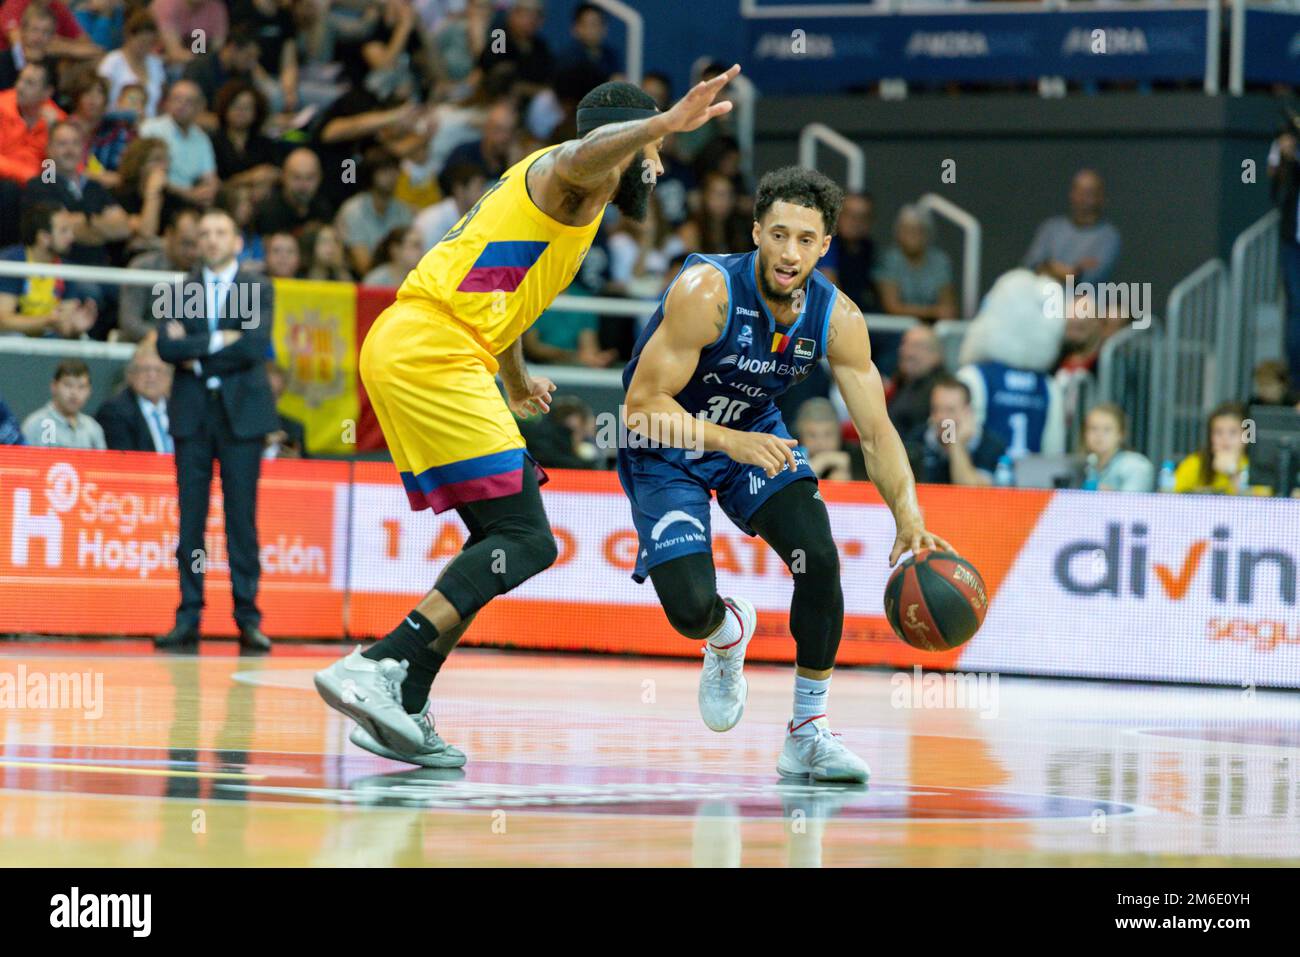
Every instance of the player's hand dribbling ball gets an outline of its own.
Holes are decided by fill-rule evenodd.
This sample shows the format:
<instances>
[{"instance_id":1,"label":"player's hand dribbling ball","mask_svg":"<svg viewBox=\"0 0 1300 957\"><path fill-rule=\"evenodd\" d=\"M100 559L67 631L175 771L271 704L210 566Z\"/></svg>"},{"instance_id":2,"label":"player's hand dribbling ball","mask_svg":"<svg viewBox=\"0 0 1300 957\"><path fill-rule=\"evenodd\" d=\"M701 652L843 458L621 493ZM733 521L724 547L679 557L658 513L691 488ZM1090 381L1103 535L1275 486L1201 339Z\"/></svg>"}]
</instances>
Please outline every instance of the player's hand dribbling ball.
<instances>
[{"instance_id":1,"label":"player's hand dribbling ball","mask_svg":"<svg viewBox=\"0 0 1300 957\"><path fill-rule=\"evenodd\" d=\"M953 553L926 549L908 558L896 567L887 584L884 601L886 616L898 637L908 645L926 651L946 651L960 646L972 638L983 622L988 605L987 591L979 573L969 561Z\"/></svg>"}]
</instances>

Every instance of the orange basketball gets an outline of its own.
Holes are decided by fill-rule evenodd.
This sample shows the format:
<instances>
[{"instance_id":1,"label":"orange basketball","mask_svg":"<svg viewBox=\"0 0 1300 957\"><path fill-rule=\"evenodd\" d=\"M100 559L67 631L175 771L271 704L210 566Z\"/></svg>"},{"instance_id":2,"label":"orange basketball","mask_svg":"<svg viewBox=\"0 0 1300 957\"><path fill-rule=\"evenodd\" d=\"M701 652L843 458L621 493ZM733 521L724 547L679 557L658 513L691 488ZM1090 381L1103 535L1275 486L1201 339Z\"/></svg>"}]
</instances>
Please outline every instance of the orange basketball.
<instances>
[{"instance_id":1,"label":"orange basketball","mask_svg":"<svg viewBox=\"0 0 1300 957\"><path fill-rule=\"evenodd\" d=\"M983 622L988 605L987 591L980 574L968 560L949 552L924 550L902 561L891 575L886 587L884 605L887 618L898 637L910 646L927 651L946 651L960 646L972 638Z\"/></svg>"}]
</instances>

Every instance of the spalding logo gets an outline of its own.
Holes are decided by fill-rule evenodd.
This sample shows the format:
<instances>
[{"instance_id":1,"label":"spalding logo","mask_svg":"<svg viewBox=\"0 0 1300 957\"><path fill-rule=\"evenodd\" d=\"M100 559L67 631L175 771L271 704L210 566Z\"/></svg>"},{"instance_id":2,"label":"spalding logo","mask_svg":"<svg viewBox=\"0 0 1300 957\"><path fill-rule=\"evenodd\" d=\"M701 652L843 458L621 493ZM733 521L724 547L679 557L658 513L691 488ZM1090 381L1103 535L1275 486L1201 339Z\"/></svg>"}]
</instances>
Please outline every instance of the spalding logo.
<instances>
[{"instance_id":1,"label":"spalding logo","mask_svg":"<svg viewBox=\"0 0 1300 957\"><path fill-rule=\"evenodd\" d=\"M982 584L976 576L964 566L957 565L953 573L953 579L966 584L975 592L974 601L981 610L987 606L987 598L985 590Z\"/></svg>"}]
</instances>

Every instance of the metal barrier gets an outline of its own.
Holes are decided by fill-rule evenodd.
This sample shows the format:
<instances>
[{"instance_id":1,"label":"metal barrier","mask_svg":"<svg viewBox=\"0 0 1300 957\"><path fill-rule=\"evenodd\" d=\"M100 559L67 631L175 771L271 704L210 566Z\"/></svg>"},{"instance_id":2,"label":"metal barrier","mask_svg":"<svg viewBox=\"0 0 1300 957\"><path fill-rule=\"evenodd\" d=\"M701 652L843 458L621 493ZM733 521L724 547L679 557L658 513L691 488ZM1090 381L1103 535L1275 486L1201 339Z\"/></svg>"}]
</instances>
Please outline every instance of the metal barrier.
<instances>
[{"instance_id":1,"label":"metal barrier","mask_svg":"<svg viewBox=\"0 0 1300 957\"><path fill-rule=\"evenodd\" d=\"M1156 431L1159 423L1154 407L1157 381L1160 377L1160 361L1162 356L1163 324L1154 321L1147 329L1127 328L1110 337L1103 345L1099 355L1096 401L1114 403L1125 411L1129 420L1129 446L1162 462L1157 453Z\"/></svg>"},{"instance_id":2,"label":"metal barrier","mask_svg":"<svg viewBox=\"0 0 1300 957\"><path fill-rule=\"evenodd\" d=\"M935 324L934 329L939 340L944 358L945 367L951 370L956 370L960 364L960 352L969 325L969 321L955 320L941 320Z\"/></svg>"},{"instance_id":3,"label":"metal barrier","mask_svg":"<svg viewBox=\"0 0 1300 957\"><path fill-rule=\"evenodd\" d=\"M613 17L623 22L627 31L626 42L626 81L639 85L643 78L644 28L644 20L641 14L631 6L619 0L593 0L594 4Z\"/></svg>"},{"instance_id":4,"label":"metal barrier","mask_svg":"<svg viewBox=\"0 0 1300 957\"><path fill-rule=\"evenodd\" d=\"M1216 258L1206 262L1175 286L1169 295L1166 327L1155 392L1160 398L1154 450L1160 460L1188 453L1199 445L1206 415L1217 403L1234 394L1230 389L1232 377L1229 367L1232 336L1228 273L1223 261Z\"/></svg>"},{"instance_id":5,"label":"metal barrier","mask_svg":"<svg viewBox=\"0 0 1300 957\"><path fill-rule=\"evenodd\" d=\"M961 295L962 313L963 318L973 318L978 310L982 245L982 226L975 216L939 194L927 192L918 201L918 206L940 216L956 225L963 233L962 279Z\"/></svg>"},{"instance_id":6,"label":"metal barrier","mask_svg":"<svg viewBox=\"0 0 1300 957\"><path fill-rule=\"evenodd\" d=\"M861 147L832 128L822 123L811 123L804 127L800 134L798 144L799 165L811 169L818 169L816 158L818 143L823 144L844 156L847 164L846 184L850 192L861 192L865 187L865 154Z\"/></svg>"},{"instance_id":7,"label":"metal barrier","mask_svg":"<svg viewBox=\"0 0 1300 957\"><path fill-rule=\"evenodd\" d=\"M1266 350L1268 357L1277 357L1285 354L1280 341L1284 329L1282 288L1280 276L1278 242L1280 213L1275 209L1266 214L1241 233L1234 242L1230 259L1232 316L1227 361L1232 377L1229 395L1244 397L1250 394L1253 366L1262 357L1258 354L1261 326L1274 325L1278 340L1276 350Z\"/></svg>"}]
</instances>

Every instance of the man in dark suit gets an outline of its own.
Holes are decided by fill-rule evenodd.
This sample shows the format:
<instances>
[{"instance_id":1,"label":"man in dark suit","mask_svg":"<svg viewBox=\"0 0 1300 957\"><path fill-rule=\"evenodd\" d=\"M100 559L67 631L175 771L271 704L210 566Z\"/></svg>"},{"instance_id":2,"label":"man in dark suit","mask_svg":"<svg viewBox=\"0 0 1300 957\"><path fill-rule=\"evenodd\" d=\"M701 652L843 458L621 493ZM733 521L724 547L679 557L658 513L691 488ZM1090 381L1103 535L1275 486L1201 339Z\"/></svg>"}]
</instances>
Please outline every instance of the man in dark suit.
<instances>
[{"instance_id":1,"label":"man in dark suit","mask_svg":"<svg viewBox=\"0 0 1300 957\"><path fill-rule=\"evenodd\" d=\"M172 381L172 368L159 357L152 334L139 344L126 370L126 386L102 403L95 417L103 429L107 446L111 450L143 451L170 454L174 451L174 441L170 433L167 403Z\"/></svg>"},{"instance_id":2,"label":"man in dark suit","mask_svg":"<svg viewBox=\"0 0 1300 957\"><path fill-rule=\"evenodd\" d=\"M205 213L198 224L201 268L189 274L178 295L171 299L157 344L160 357L177 367L169 407L179 494L180 530L177 554L181 593L175 628L155 642L160 649L188 648L196 645L202 608L206 552L204 545L213 459L220 463L235 619L239 627L241 648L256 651L269 651L270 641L261 630L256 598L260 567L255 519L257 487L265 435L280 426L264 364L270 349L273 308L272 283L238 268L237 256L242 250L241 233L229 214L215 208Z\"/></svg>"}]
</instances>

